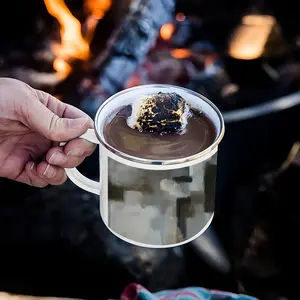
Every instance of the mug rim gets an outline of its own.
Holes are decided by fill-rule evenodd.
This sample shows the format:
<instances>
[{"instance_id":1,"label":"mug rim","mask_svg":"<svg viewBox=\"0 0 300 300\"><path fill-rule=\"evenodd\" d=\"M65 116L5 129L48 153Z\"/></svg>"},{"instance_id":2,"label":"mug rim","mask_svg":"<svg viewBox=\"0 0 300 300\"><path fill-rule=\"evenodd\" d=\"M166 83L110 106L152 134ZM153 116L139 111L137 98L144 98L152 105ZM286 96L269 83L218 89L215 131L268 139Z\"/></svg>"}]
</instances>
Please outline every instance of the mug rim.
<instances>
[{"instance_id":1,"label":"mug rim","mask_svg":"<svg viewBox=\"0 0 300 300\"><path fill-rule=\"evenodd\" d=\"M213 102L212 102L204 96L196 92L186 88L178 86L165 84L148 84L144 85L141 85L130 88L125 89L109 97L99 108L96 114L95 119L95 132L98 139L101 145L105 147L108 151L126 160L145 165L152 165L171 166L183 164L196 161L207 155L215 149L219 144L222 140L225 132L225 126L223 117L220 111ZM99 131L99 128L101 112L106 105L113 101L117 98L132 91L145 89L146 88L174 88L179 89L195 96L199 98L210 106L218 116L220 123L220 129L215 138L213 143L209 146L203 150L195 154L181 158L160 160L156 160L144 158L139 157L128 154L111 146L105 139ZM209 118L214 125L215 127L215 122Z\"/></svg>"}]
</instances>

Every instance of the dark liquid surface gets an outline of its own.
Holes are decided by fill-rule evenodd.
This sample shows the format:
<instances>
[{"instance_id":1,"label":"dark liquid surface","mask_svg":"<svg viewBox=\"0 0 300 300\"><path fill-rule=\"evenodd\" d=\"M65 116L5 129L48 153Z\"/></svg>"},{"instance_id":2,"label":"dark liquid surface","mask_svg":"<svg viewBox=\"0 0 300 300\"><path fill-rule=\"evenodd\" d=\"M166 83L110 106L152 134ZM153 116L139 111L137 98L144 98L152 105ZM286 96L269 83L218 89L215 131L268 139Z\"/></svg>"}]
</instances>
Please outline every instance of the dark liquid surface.
<instances>
[{"instance_id":1,"label":"dark liquid surface","mask_svg":"<svg viewBox=\"0 0 300 300\"><path fill-rule=\"evenodd\" d=\"M130 128L127 124L127 119L131 114L131 105L123 107L118 111L112 114L108 120L104 128L104 136L108 144L115 148L125 153L136 157L157 160L162 160L182 158L193 155L202 151L212 144L216 136L216 131L214 126L210 119L203 114L192 110L192 114L188 121L185 131L182 133L175 133L163 134L143 132Z\"/></svg>"}]
</instances>

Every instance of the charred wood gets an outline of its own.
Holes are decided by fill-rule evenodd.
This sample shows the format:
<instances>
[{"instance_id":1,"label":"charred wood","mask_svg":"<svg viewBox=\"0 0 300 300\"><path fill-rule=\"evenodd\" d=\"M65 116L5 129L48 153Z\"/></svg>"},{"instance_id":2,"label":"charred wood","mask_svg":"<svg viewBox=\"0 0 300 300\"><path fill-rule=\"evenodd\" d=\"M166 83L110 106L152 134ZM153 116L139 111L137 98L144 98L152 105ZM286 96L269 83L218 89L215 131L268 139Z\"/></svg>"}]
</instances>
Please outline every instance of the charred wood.
<instances>
[{"instance_id":1,"label":"charred wood","mask_svg":"<svg viewBox=\"0 0 300 300\"><path fill-rule=\"evenodd\" d=\"M175 0L135 0L131 6L129 14L114 33L109 41L106 49L92 64L92 68L97 75L96 86L100 85L102 89L96 88L96 90L86 89L83 83L81 91L84 99L81 107L92 114L99 105L106 100L107 96L111 95L123 88L129 78L136 68L143 60L146 55L153 46L156 41L160 27L165 23L170 20L175 8Z\"/></svg>"}]
</instances>

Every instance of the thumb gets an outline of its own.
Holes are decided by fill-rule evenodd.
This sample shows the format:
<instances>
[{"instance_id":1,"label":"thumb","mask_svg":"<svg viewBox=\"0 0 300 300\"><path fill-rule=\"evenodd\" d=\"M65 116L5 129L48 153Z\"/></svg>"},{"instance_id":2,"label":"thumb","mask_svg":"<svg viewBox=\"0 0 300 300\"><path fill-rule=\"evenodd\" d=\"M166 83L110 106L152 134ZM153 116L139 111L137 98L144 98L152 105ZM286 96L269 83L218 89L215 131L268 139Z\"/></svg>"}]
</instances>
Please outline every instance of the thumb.
<instances>
[{"instance_id":1,"label":"thumb","mask_svg":"<svg viewBox=\"0 0 300 300\"><path fill-rule=\"evenodd\" d=\"M83 117L73 118L62 118L57 115L40 102L36 102L34 106L34 113L31 114L30 123L30 127L50 140L57 142L62 142L71 140L78 137L87 131L93 124L92 120L88 116L84 116L83 112Z\"/></svg>"}]
</instances>

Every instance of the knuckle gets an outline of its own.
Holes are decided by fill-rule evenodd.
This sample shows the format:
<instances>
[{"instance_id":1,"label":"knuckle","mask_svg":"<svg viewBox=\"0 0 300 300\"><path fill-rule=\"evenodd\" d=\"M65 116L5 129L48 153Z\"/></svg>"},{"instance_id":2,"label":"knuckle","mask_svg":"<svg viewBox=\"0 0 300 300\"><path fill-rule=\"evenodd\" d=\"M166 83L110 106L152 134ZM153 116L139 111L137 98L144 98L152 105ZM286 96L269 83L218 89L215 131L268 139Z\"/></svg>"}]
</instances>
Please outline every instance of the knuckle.
<instances>
[{"instance_id":1,"label":"knuckle","mask_svg":"<svg viewBox=\"0 0 300 300\"><path fill-rule=\"evenodd\" d=\"M48 138L53 141L62 141L64 138L65 132L64 128L66 128L66 123L65 125L66 120L65 120L54 114L53 114L50 120L48 130Z\"/></svg>"},{"instance_id":2,"label":"knuckle","mask_svg":"<svg viewBox=\"0 0 300 300\"><path fill-rule=\"evenodd\" d=\"M57 139L57 129L59 125L58 122L59 124L59 117L57 115L53 114L50 121L48 131L48 138L51 140L55 140L56 137Z\"/></svg>"}]
</instances>

